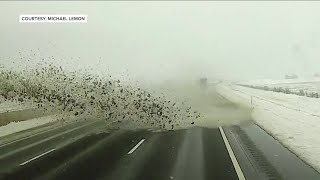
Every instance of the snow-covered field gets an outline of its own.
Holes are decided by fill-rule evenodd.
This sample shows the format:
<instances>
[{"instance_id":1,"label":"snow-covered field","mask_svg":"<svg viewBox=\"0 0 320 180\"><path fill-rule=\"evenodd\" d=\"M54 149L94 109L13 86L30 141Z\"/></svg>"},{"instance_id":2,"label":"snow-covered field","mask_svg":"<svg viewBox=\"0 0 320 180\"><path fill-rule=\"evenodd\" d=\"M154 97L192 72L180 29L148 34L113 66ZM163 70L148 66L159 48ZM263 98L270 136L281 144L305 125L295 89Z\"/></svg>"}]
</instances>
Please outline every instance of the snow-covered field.
<instances>
[{"instance_id":1,"label":"snow-covered field","mask_svg":"<svg viewBox=\"0 0 320 180\"><path fill-rule=\"evenodd\" d=\"M270 88L271 89L275 87L278 88L280 87L284 89L288 88L290 91L294 92L298 92L301 90L305 91L306 92L315 92L320 93L320 78L314 78L310 79L293 79L273 80L267 80L269 79L261 80L253 80L244 82L240 82L239 84L256 86L258 87L262 87L266 86Z\"/></svg>"},{"instance_id":2,"label":"snow-covered field","mask_svg":"<svg viewBox=\"0 0 320 180\"><path fill-rule=\"evenodd\" d=\"M285 84L289 84L302 83L300 84L307 83L315 83L320 82L320 78L316 77L312 78L304 79L303 78L295 79L277 79L279 80L271 79L264 79L254 80L244 81L240 82L240 84L257 85L268 85Z\"/></svg>"},{"instance_id":3,"label":"snow-covered field","mask_svg":"<svg viewBox=\"0 0 320 180\"><path fill-rule=\"evenodd\" d=\"M253 108L252 117L258 125L268 132L285 146L306 162L315 168L320 173L320 99L301 96L261 90L225 83L217 85L217 91L222 95L228 99L239 104Z\"/></svg>"}]
</instances>

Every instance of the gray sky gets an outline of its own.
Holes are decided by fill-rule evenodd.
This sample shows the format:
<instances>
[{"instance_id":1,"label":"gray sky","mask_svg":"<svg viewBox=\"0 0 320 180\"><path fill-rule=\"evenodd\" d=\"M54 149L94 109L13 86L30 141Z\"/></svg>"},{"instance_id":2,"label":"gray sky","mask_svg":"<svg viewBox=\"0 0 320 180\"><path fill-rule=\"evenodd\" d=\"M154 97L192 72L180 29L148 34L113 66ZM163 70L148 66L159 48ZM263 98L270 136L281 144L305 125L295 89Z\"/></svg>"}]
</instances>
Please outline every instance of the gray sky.
<instances>
[{"instance_id":1,"label":"gray sky","mask_svg":"<svg viewBox=\"0 0 320 180\"><path fill-rule=\"evenodd\" d=\"M164 80L172 78L196 78L202 76L235 79L282 78L287 73L296 73L302 76L310 76L316 72L320 72L320 2L278 2L274 1L264 2L206 2L167 2L125 2L0 2L0 51L1 61L8 57L15 58L22 56L17 53L36 49L41 56L55 56L62 65L74 60L80 67L92 64L101 70L107 69L114 73L118 73L128 71L135 78L143 78L147 80ZM20 14L88 14L88 24L22 24L17 21Z\"/></svg>"}]
</instances>

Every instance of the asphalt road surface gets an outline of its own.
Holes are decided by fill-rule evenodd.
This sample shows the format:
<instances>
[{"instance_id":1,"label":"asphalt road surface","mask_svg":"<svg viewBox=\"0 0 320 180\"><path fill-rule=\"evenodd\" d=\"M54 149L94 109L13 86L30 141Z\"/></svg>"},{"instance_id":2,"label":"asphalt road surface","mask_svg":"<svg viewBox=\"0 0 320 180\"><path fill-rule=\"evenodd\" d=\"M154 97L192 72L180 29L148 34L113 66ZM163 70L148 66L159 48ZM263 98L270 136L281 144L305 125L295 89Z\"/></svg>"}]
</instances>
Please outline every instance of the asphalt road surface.
<instances>
[{"instance_id":1,"label":"asphalt road surface","mask_svg":"<svg viewBox=\"0 0 320 180\"><path fill-rule=\"evenodd\" d=\"M24 137L20 135L18 139L14 139L0 143L0 179L21 179L25 180L44 179L68 180L73 179L86 179L135 180L169 180L173 179L182 180L204 180L265 179L285 179L283 174L271 165L267 157L256 159L256 167L251 167L254 163L255 159L248 156L247 150L237 144L240 143L255 153L255 155L264 156L257 146L251 147L253 141L247 142L242 138L242 143L239 139L244 136L240 128L231 129L227 128L194 128L171 131L147 130L106 130L102 127L107 123L100 121L80 121L53 127L40 127L43 129ZM306 166L309 177L316 179L320 176L310 167ZM259 171L266 171L260 174Z\"/></svg>"}]
</instances>

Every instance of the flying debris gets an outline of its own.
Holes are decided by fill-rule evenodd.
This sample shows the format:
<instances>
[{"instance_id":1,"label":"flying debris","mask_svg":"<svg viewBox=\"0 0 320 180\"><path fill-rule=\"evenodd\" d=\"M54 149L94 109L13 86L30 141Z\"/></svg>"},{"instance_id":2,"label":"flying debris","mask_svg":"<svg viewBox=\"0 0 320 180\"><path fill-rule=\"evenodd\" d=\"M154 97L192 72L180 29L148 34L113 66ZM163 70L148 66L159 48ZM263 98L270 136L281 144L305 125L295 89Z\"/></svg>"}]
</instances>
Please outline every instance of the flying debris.
<instances>
[{"instance_id":1,"label":"flying debris","mask_svg":"<svg viewBox=\"0 0 320 180\"><path fill-rule=\"evenodd\" d=\"M166 128L166 124L171 124L171 129L175 128L173 123L178 124L180 121L189 120L193 121L201 116L197 111L191 111L192 107L187 107L186 103L175 102L163 95L157 96L139 87L130 86L117 79L110 77L101 77L86 73L76 71L72 72L67 72L60 66L56 66L53 64L42 64L30 69L23 71L15 71L2 66L0 77L0 96L8 101L15 100L22 103L25 102L35 103L39 108L42 107L55 111L70 113L76 116L89 115L98 117L102 115L107 120L115 120L122 119L118 121L130 121L149 126Z\"/></svg>"}]
</instances>

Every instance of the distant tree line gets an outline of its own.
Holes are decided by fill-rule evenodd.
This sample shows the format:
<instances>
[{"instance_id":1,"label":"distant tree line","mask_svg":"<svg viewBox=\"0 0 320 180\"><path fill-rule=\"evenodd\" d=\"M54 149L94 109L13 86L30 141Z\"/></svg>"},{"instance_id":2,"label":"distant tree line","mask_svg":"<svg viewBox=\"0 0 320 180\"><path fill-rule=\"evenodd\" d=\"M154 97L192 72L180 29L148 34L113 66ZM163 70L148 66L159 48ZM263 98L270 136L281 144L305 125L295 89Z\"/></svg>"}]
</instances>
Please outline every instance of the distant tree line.
<instances>
[{"instance_id":1,"label":"distant tree line","mask_svg":"<svg viewBox=\"0 0 320 180\"><path fill-rule=\"evenodd\" d=\"M293 94L301 96L311 97L312 98L319 98L319 93L317 92L309 92L301 89L298 91L293 91L288 88L276 87L270 88L272 87L264 86L256 86L252 85L238 84L239 85L244 87L248 87L250 88L263 90L268 91L279 92L287 94Z\"/></svg>"}]
</instances>

